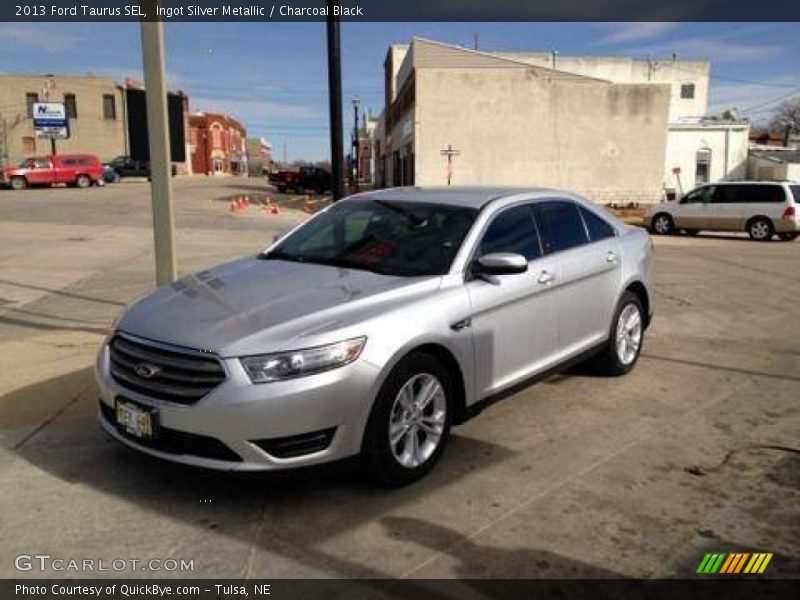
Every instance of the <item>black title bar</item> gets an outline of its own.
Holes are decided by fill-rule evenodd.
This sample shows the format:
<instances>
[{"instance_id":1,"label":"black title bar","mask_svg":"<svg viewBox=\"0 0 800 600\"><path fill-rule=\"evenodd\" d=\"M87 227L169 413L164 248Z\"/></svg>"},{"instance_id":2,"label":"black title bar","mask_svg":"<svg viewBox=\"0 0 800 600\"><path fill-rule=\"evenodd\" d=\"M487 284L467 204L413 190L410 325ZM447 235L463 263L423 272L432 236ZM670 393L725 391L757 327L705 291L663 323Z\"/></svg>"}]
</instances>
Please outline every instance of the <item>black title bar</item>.
<instances>
[{"instance_id":1,"label":"black title bar","mask_svg":"<svg viewBox=\"0 0 800 600\"><path fill-rule=\"evenodd\" d=\"M800 21L800 3L795 0L763 0L756 2L740 0L560 0L348 0L337 4L339 17L344 21L365 22L421 21L464 22L547 21L572 22L607 21L624 22L643 21L770 22ZM0 3L0 21L52 21L177 21L282 22L323 21L327 16L326 0L293 0L286 2L266 2L262 0L159 0L42 0L36 1L4 0Z\"/></svg>"}]
</instances>

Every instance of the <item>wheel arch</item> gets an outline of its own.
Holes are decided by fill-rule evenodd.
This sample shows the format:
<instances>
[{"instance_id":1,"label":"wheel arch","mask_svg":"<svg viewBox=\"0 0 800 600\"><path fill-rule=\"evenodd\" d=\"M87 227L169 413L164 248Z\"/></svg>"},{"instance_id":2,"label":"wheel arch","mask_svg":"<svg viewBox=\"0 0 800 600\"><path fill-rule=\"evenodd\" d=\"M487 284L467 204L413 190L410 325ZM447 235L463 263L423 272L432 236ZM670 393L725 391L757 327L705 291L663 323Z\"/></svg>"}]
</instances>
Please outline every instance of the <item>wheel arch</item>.
<instances>
[{"instance_id":1,"label":"wheel arch","mask_svg":"<svg viewBox=\"0 0 800 600\"><path fill-rule=\"evenodd\" d=\"M651 319L650 306L651 308L650 299L650 295L645 285L639 280L635 280L628 283L624 290L626 292L630 292L636 295L641 303L644 312L645 328L649 327Z\"/></svg>"},{"instance_id":2,"label":"wheel arch","mask_svg":"<svg viewBox=\"0 0 800 600\"><path fill-rule=\"evenodd\" d=\"M427 340L420 340L399 350L386 365L380 378L376 383L373 402L389 375L403 359L415 353L421 352L430 354L439 359L452 375L455 392L455 397L453 403L453 413L452 424L459 424L467 420L467 384L464 374L464 369L453 351L445 345L437 341Z\"/></svg>"}]
</instances>

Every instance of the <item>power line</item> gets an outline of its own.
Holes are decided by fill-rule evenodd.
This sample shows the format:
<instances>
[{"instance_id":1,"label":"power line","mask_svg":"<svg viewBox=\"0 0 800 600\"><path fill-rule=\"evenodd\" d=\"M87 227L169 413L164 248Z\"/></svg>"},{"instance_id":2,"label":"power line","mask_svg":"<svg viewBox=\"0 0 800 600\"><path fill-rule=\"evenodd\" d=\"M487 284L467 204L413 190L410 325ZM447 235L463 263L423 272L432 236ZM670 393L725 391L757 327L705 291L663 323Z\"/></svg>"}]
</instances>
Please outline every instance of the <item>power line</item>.
<instances>
[{"instance_id":1,"label":"power line","mask_svg":"<svg viewBox=\"0 0 800 600\"><path fill-rule=\"evenodd\" d=\"M777 97L750 107L742 109L741 108L742 112L750 112L756 109L771 105L782 100L794 95L800 93L800 88L795 88L795 89L785 94L783 94Z\"/></svg>"}]
</instances>

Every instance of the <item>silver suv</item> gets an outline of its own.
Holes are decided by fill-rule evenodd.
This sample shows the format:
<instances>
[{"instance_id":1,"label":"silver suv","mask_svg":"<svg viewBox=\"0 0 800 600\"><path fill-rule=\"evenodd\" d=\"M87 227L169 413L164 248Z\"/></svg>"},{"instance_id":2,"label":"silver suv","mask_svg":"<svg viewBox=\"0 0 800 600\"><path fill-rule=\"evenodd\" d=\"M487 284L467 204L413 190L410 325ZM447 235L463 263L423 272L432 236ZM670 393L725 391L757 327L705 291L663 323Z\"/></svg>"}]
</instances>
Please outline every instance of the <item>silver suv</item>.
<instances>
[{"instance_id":1,"label":"silver suv","mask_svg":"<svg viewBox=\"0 0 800 600\"><path fill-rule=\"evenodd\" d=\"M271 470L315 464L359 454L374 477L394 486L418 479L433 466L447 443L451 425L460 424L491 402L529 382L588 358L605 374L626 374L636 363L653 309L650 288L651 242L645 230L626 226L593 204L570 194L550 190L446 189L401 188L360 194L336 203L306 221L262 253L183 278L133 303L123 312L98 355L96 369L101 394L99 418L103 428L116 439L143 452L186 464L229 470Z\"/></svg>"},{"instance_id":2,"label":"silver suv","mask_svg":"<svg viewBox=\"0 0 800 600\"><path fill-rule=\"evenodd\" d=\"M663 235L681 231L694 236L702 230L741 232L747 232L753 240L767 241L777 234L782 241L793 241L800 233L800 184L789 182L766 182L745 181L741 182L721 182L696 188L678 200L652 206L644 223L655 233Z\"/></svg>"}]
</instances>

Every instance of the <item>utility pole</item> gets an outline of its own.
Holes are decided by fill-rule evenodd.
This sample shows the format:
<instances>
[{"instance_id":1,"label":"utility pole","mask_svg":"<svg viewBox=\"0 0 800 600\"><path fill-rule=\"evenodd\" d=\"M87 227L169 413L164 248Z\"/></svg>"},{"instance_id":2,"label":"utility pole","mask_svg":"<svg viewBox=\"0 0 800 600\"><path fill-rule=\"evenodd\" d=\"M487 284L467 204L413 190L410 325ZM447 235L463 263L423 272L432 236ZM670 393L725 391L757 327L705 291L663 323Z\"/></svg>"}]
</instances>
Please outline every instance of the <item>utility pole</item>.
<instances>
[{"instance_id":1,"label":"utility pole","mask_svg":"<svg viewBox=\"0 0 800 600\"><path fill-rule=\"evenodd\" d=\"M447 148L440 151L440 155L447 157L447 185L450 186L453 172L452 165L452 160L454 156L460 156L460 150L453 149L451 144L448 144Z\"/></svg>"},{"instance_id":2,"label":"utility pole","mask_svg":"<svg viewBox=\"0 0 800 600\"><path fill-rule=\"evenodd\" d=\"M358 192L359 170L360 151L359 134L359 107L360 101L358 97L356 97L352 100L354 111L354 122L353 145L353 151L352 155L354 159L353 170L353 179L352 186L355 192Z\"/></svg>"},{"instance_id":3,"label":"utility pole","mask_svg":"<svg viewBox=\"0 0 800 600\"><path fill-rule=\"evenodd\" d=\"M173 242L174 224L170 170L170 157L166 82L165 77L164 40L163 23L155 21L142 21L140 25L144 75L151 177L151 195L155 252L156 282L159 286L173 282L176 277L176 267ZM155 13L154 7L151 3L150 8Z\"/></svg>"},{"instance_id":4,"label":"utility pole","mask_svg":"<svg viewBox=\"0 0 800 600\"><path fill-rule=\"evenodd\" d=\"M333 188L333 201L339 200L344 194L343 169L343 137L341 77L341 62L340 39L339 18L333 16L336 0L327 0L328 14L326 18L328 65L329 102L331 146L331 157Z\"/></svg>"}]
</instances>

